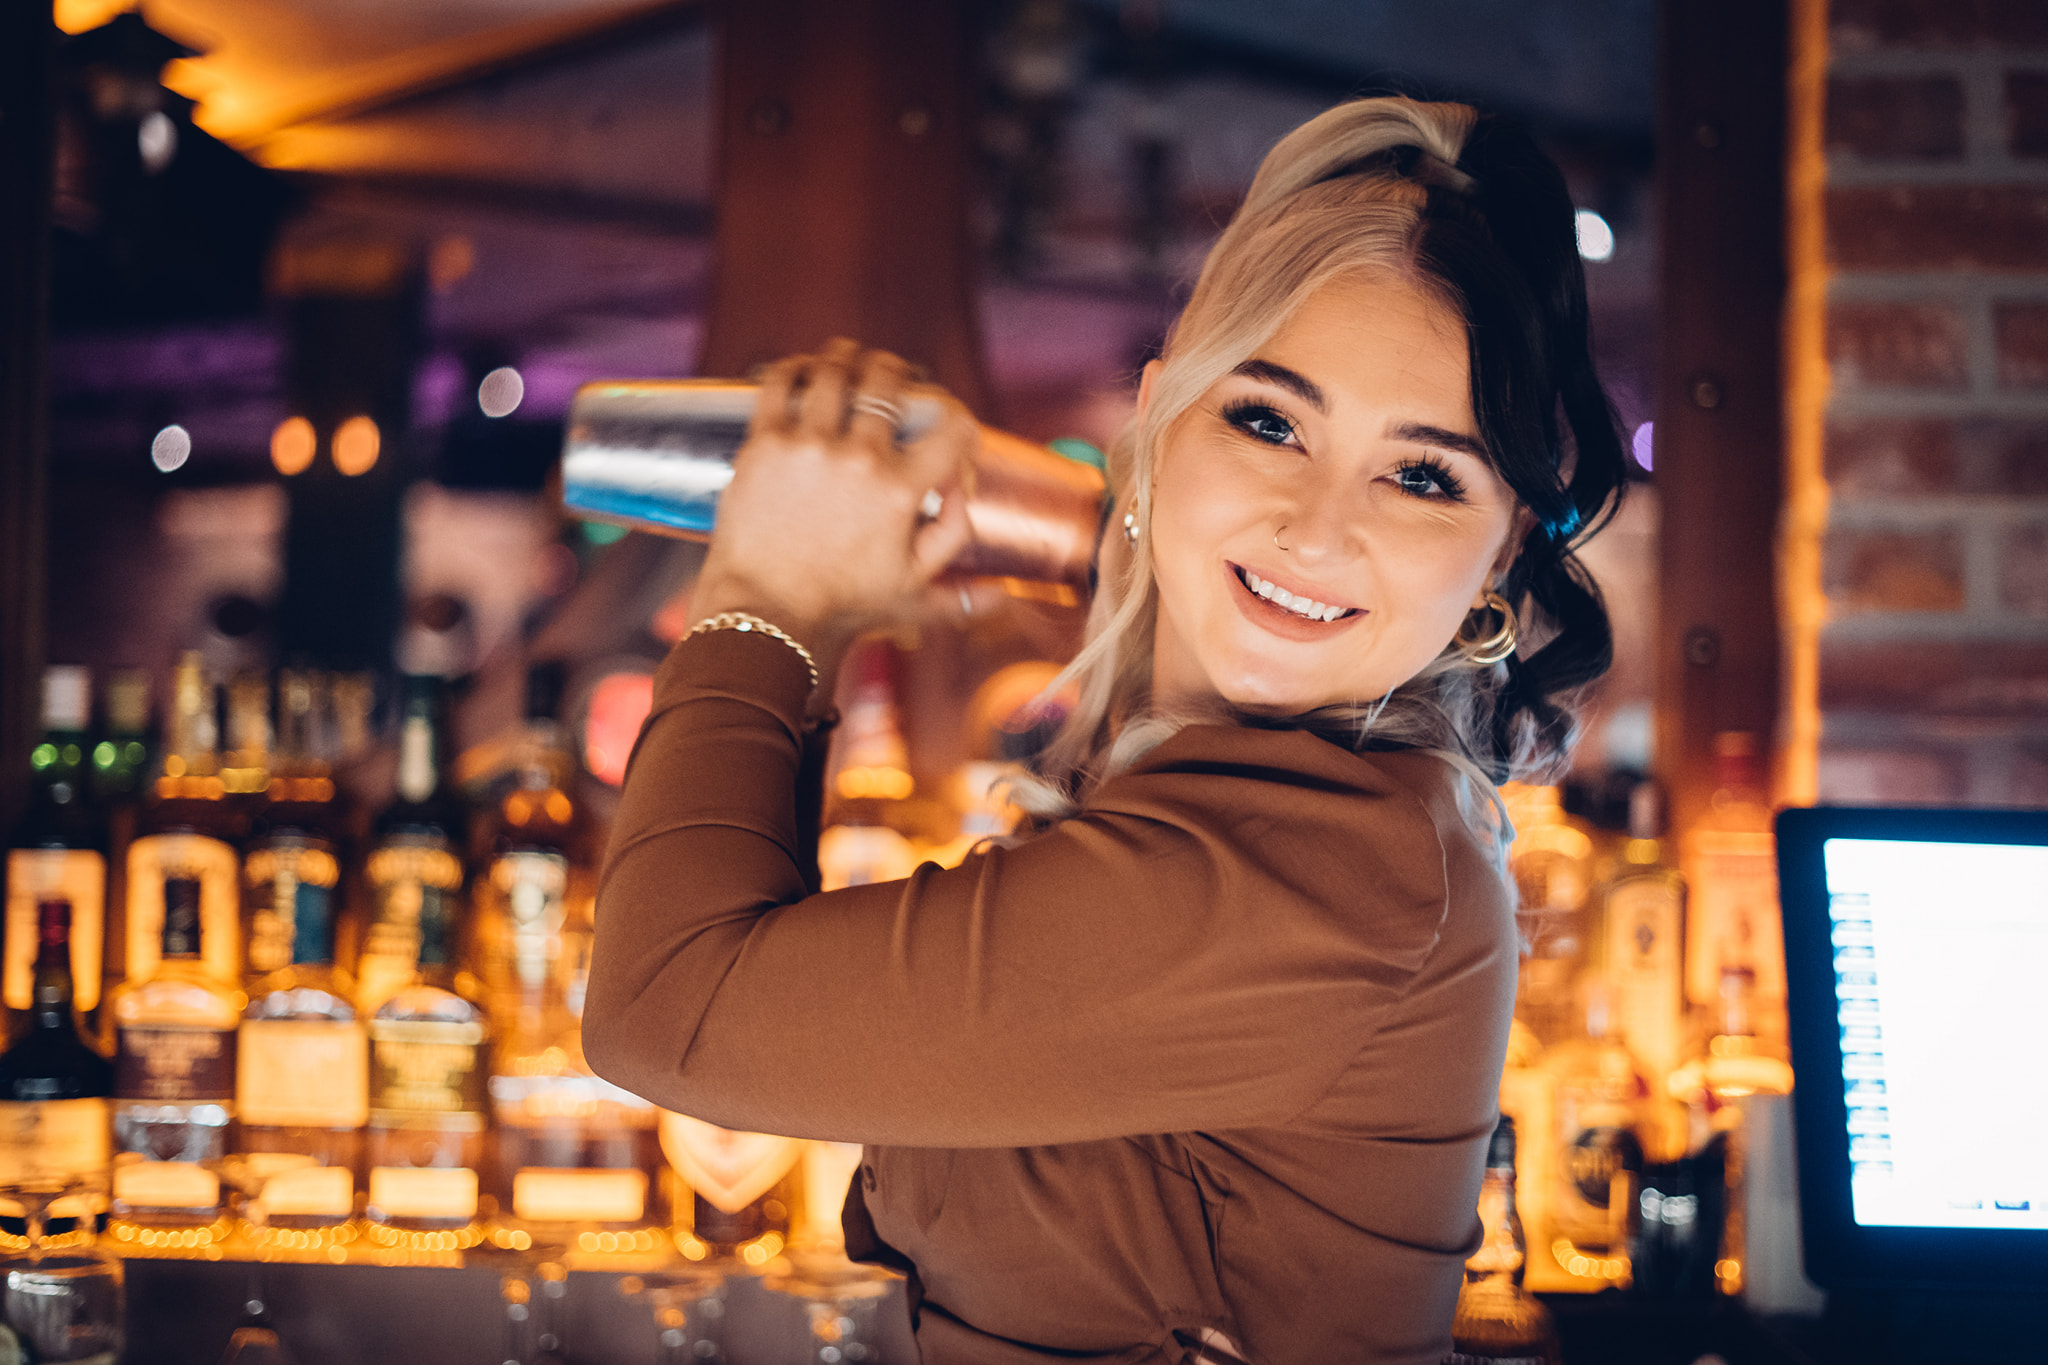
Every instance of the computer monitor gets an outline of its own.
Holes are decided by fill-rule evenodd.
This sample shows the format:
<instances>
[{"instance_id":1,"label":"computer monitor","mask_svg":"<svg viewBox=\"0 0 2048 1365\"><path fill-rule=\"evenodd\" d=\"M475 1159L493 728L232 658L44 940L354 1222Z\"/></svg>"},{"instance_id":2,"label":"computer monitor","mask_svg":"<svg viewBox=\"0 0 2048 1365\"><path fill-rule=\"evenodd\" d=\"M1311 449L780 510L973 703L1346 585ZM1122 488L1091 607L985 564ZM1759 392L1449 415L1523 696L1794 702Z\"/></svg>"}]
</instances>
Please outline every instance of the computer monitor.
<instances>
[{"instance_id":1,"label":"computer monitor","mask_svg":"<svg viewBox=\"0 0 2048 1365\"><path fill-rule=\"evenodd\" d=\"M2022 1288L2039 1291L2048 1278L2048 812L1818 808L1783 811L1777 825L1786 954L1803 1239L1809 1276L1827 1288Z\"/></svg>"}]
</instances>

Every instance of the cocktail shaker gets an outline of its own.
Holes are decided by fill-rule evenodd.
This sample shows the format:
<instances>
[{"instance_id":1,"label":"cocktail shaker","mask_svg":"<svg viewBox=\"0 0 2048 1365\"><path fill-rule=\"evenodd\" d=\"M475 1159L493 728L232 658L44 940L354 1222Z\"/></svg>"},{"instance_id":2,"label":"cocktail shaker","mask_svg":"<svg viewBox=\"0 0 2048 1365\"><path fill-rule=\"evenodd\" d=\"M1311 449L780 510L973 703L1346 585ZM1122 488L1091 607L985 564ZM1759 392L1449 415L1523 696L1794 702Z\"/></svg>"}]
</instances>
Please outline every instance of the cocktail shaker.
<instances>
[{"instance_id":1,"label":"cocktail shaker","mask_svg":"<svg viewBox=\"0 0 2048 1365\"><path fill-rule=\"evenodd\" d=\"M758 385L720 380L599 381L579 388L569 412L563 463L563 501L575 516L686 538L707 538L757 399ZM952 569L963 574L1007 577L1085 587L1105 509L1105 476L1099 464L983 426L966 485L966 513L974 538ZM901 439L914 440L939 420L938 400L913 394L907 402Z\"/></svg>"}]
</instances>

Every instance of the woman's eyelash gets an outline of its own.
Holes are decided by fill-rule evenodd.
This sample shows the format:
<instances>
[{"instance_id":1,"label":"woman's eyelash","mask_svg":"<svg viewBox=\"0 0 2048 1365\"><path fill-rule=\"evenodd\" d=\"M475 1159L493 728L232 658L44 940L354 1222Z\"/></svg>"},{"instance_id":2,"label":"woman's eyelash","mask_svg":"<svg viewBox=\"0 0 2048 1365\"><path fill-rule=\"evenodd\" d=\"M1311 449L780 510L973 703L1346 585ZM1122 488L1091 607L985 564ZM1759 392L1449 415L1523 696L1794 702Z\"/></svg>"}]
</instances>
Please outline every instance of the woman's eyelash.
<instances>
[{"instance_id":1,"label":"woman's eyelash","mask_svg":"<svg viewBox=\"0 0 2048 1365\"><path fill-rule=\"evenodd\" d=\"M1272 405L1255 400L1240 399L1226 404L1221 413L1225 420L1256 440L1275 445L1286 445L1298 438L1293 423Z\"/></svg>"},{"instance_id":2,"label":"woman's eyelash","mask_svg":"<svg viewBox=\"0 0 2048 1365\"><path fill-rule=\"evenodd\" d=\"M1419 497L1455 501L1464 500L1466 490L1461 482L1446 464L1432 458L1422 458L1404 462L1396 471L1396 480L1403 491ZM1413 486L1417 480L1428 480L1434 488Z\"/></svg>"}]
</instances>

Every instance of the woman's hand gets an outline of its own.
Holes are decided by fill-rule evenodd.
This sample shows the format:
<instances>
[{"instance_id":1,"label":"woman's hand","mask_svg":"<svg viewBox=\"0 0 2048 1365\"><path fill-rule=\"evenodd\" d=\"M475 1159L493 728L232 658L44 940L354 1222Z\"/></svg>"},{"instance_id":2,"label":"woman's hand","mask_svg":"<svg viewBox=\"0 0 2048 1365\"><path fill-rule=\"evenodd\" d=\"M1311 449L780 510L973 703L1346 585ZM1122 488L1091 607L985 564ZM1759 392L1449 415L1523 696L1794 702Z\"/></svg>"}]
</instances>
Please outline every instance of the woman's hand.
<instances>
[{"instance_id":1,"label":"woman's hand","mask_svg":"<svg viewBox=\"0 0 2048 1365\"><path fill-rule=\"evenodd\" d=\"M974 422L956 401L944 400L944 417L933 430L908 446L898 446L892 421L864 408L902 404L909 368L899 357L835 338L819 354L786 358L767 369L748 437L735 459L733 480L722 496L710 549L692 597L692 617L700 619L726 611L747 611L770 621L811 647L825 673L856 632L916 612L930 584L965 546L970 536L960 484L976 440ZM935 492L939 515L928 516Z\"/></svg>"}]
</instances>

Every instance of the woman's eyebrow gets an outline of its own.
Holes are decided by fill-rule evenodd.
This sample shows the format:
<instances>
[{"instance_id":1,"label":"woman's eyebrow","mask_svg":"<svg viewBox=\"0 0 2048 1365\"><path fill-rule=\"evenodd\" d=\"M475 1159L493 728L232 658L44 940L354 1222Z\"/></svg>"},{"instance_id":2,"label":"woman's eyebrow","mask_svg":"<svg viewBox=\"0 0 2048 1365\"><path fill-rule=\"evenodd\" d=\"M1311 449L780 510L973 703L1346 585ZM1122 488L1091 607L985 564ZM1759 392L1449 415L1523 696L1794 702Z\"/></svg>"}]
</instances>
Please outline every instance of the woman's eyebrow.
<instances>
[{"instance_id":1,"label":"woman's eyebrow","mask_svg":"<svg viewBox=\"0 0 2048 1365\"><path fill-rule=\"evenodd\" d=\"M1478 438L1431 425L1411 422L1395 426L1389 434L1391 440L1428 445L1463 452L1482 460L1490 459L1486 447Z\"/></svg>"},{"instance_id":2,"label":"woman's eyebrow","mask_svg":"<svg viewBox=\"0 0 2048 1365\"><path fill-rule=\"evenodd\" d=\"M1327 403L1323 391L1312 380L1292 369L1274 362L1254 358L1245 361L1234 368L1233 374L1269 383L1293 393L1319 413L1327 415Z\"/></svg>"}]
</instances>

